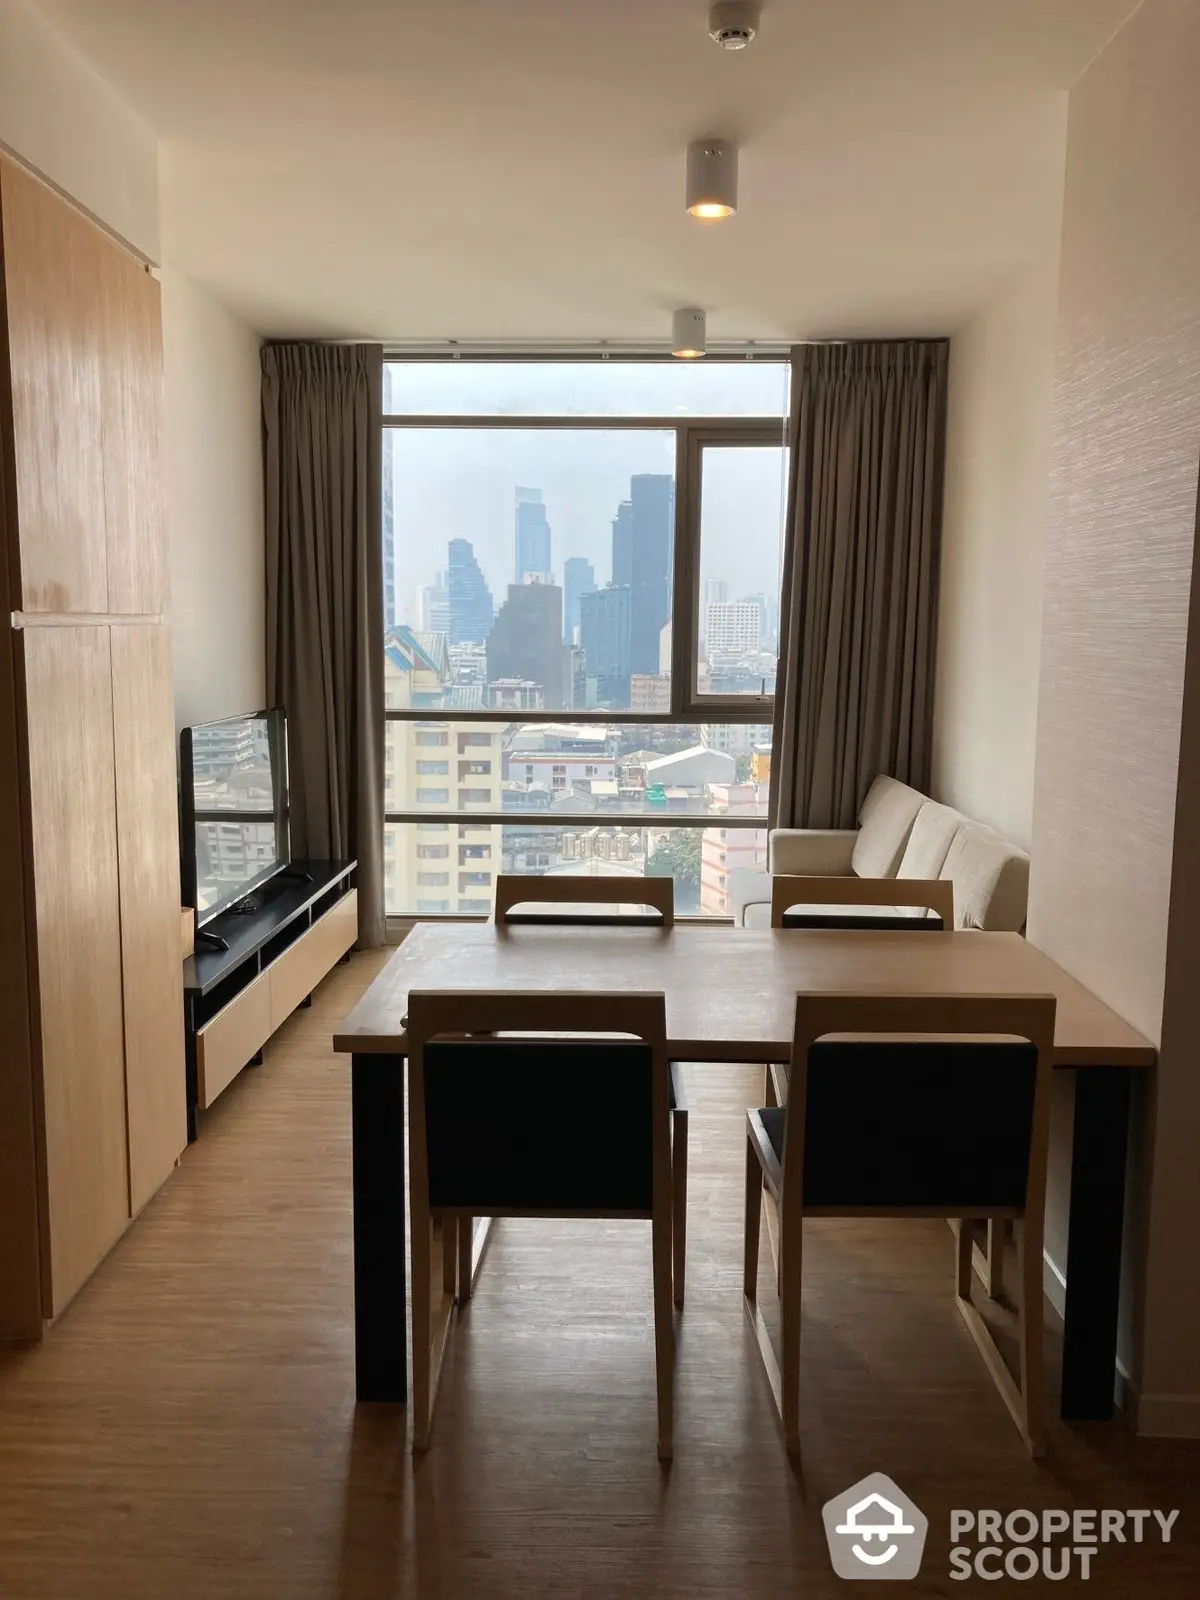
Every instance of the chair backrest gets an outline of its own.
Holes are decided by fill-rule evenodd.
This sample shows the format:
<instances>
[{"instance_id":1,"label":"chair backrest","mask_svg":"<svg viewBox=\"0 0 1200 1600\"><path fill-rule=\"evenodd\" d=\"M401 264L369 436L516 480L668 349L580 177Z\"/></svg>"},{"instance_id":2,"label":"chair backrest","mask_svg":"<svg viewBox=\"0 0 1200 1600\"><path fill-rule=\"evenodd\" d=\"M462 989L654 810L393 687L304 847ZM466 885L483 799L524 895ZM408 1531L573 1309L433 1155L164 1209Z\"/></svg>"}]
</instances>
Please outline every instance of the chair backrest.
<instances>
[{"instance_id":1,"label":"chair backrest","mask_svg":"<svg viewBox=\"0 0 1200 1600\"><path fill-rule=\"evenodd\" d=\"M410 1162L415 1192L427 1192L430 1208L457 1208L479 1216L520 1212L551 1215L593 1214L651 1216L657 1185L669 1185L669 1089L664 996L660 993L413 991L408 1004Z\"/></svg>"},{"instance_id":2,"label":"chair backrest","mask_svg":"<svg viewBox=\"0 0 1200 1600\"><path fill-rule=\"evenodd\" d=\"M777 928L792 926L849 926L865 928L885 928L890 931L949 928L954 926L954 885L949 879L866 879L854 877L805 877L776 875L772 880L771 925ZM919 908L934 912L934 918L908 917L875 918L855 915L853 921L808 915L788 917L793 908L813 905L899 907Z\"/></svg>"},{"instance_id":3,"label":"chair backrest","mask_svg":"<svg viewBox=\"0 0 1200 1600\"><path fill-rule=\"evenodd\" d=\"M538 923L560 925L582 923L591 926L602 924L672 926L674 922L674 881L668 877L591 876L533 876L501 874L496 878L493 920L497 923ZM652 914L618 913L609 918L539 911L512 913L514 905L643 905L652 908Z\"/></svg>"},{"instance_id":4,"label":"chair backrest","mask_svg":"<svg viewBox=\"0 0 1200 1600\"><path fill-rule=\"evenodd\" d=\"M1052 995L798 995L783 1149L784 1193L800 1179L803 1210L928 1212L939 1215L1021 1215L1044 1204L1056 1000Z\"/></svg>"}]
</instances>

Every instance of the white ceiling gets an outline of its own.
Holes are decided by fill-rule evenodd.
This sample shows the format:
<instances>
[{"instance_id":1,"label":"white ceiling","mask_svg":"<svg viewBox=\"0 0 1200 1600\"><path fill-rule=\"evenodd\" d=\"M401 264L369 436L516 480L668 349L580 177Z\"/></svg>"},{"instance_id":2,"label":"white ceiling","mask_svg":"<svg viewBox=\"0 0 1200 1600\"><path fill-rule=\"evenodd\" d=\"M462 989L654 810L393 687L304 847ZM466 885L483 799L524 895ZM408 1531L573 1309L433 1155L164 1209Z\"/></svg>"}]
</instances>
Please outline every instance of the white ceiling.
<instances>
[{"instance_id":1,"label":"white ceiling","mask_svg":"<svg viewBox=\"0 0 1200 1600\"><path fill-rule=\"evenodd\" d=\"M742 339L951 331L1012 269L1044 252L1057 233L1066 89L1135 7L1132 0L772 0L757 42L743 54L722 53L706 36L707 0L40 0L41 7L162 136L164 254L267 334L461 340L666 338L671 307L692 303L708 308L710 337ZM707 132L741 140L741 209L729 223L698 224L683 212L684 146Z\"/></svg>"}]
</instances>

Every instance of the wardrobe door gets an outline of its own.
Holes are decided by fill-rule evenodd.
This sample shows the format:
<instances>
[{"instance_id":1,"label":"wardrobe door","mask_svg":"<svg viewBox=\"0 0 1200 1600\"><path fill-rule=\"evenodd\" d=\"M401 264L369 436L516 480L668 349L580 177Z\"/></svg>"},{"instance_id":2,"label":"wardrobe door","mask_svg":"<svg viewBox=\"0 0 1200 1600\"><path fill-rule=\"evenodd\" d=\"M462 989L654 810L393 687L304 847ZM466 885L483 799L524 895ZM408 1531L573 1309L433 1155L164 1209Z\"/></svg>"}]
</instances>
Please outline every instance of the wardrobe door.
<instances>
[{"instance_id":1,"label":"wardrobe door","mask_svg":"<svg viewBox=\"0 0 1200 1600\"><path fill-rule=\"evenodd\" d=\"M135 1215L168 1176L186 1143L182 970L179 940L179 867L170 636L163 625L113 624L111 630L114 744L124 1009L125 1076L131 1212Z\"/></svg>"},{"instance_id":2,"label":"wardrobe door","mask_svg":"<svg viewBox=\"0 0 1200 1600\"><path fill-rule=\"evenodd\" d=\"M115 245L104 240L103 443L108 600L106 608L111 614L163 616L169 609L169 579L163 484L161 307L159 285L140 264Z\"/></svg>"},{"instance_id":3,"label":"wardrobe door","mask_svg":"<svg viewBox=\"0 0 1200 1600\"><path fill-rule=\"evenodd\" d=\"M25 684L26 738L34 909L35 1009L41 1040L41 1073L35 1081L35 1102L43 1148L42 1247L44 1314L57 1316L123 1231L129 1215L120 927L110 645L107 627L46 625L26 627L20 634Z\"/></svg>"},{"instance_id":4,"label":"wardrobe door","mask_svg":"<svg viewBox=\"0 0 1200 1600\"><path fill-rule=\"evenodd\" d=\"M20 578L14 609L34 612L104 614L109 610L105 518L105 478L102 448L106 256L117 248L66 202L7 158L0 157L0 206L12 404L14 506L9 509L18 532L16 553Z\"/></svg>"}]
</instances>

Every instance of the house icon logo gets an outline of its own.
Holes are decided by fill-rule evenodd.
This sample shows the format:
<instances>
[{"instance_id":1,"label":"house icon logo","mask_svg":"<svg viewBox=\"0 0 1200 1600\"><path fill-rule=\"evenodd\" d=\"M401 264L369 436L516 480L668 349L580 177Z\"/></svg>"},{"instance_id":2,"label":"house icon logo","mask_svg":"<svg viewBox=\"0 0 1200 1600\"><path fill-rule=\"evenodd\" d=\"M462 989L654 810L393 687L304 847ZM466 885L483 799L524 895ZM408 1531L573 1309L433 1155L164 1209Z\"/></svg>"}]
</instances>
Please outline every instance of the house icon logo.
<instances>
[{"instance_id":1,"label":"house icon logo","mask_svg":"<svg viewBox=\"0 0 1200 1600\"><path fill-rule=\"evenodd\" d=\"M927 1518L891 1479L881 1473L873 1473L825 1504L822 1513L833 1567L837 1576L848 1579L912 1579L918 1575L928 1526Z\"/></svg>"}]
</instances>

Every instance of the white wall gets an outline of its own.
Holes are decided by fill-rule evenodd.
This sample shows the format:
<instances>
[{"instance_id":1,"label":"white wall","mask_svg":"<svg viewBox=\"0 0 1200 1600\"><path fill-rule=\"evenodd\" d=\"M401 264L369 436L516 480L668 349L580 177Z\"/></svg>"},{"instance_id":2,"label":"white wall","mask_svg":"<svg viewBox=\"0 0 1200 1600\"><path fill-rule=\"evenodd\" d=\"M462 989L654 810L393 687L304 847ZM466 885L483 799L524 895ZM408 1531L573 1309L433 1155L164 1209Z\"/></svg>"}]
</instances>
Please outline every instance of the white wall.
<instances>
[{"instance_id":1,"label":"white wall","mask_svg":"<svg viewBox=\"0 0 1200 1600\"><path fill-rule=\"evenodd\" d=\"M158 157L156 135L74 49L21 0L0 0L0 143L52 185L62 191L149 262L160 259Z\"/></svg>"},{"instance_id":2,"label":"white wall","mask_svg":"<svg viewBox=\"0 0 1200 1600\"><path fill-rule=\"evenodd\" d=\"M1022 271L950 341L945 500L934 727L932 788L935 795L1028 849L1031 838L1042 610L1042 580L1047 504L1049 440L1058 276L1057 249L1036 266Z\"/></svg>"},{"instance_id":3,"label":"white wall","mask_svg":"<svg viewBox=\"0 0 1200 1600\"><path fill-rule=\"evenodd\" d=\"M1029 931L1030 938L1160 1047L1158 1067L1139 1097L1145 1136L1135 1142L1135 1205L1127 1254L1126 1308L1134 1337L1124 1345L1136 1389L1139 1431L1200 1436L1200 1279L1194 1269L1200 1192L1200 1005L1196 908L1200 895L1200 589L1194 590L1200 422L1200 213L1196 205L1196 152L1200 147L1200 10L1192 0L1146 0L1071 91L1052 435Z\"/></svg>"},{"instance_id":4,"label":"white wall","mask_svg":"<svg viewBox=\"0 0 1200 1600\"><path fill-rule=\"evenodd\" d=\"M176 721L181 725L256 709L265 702L264 561L259 337L183 275L168 269L162 273L164 350L167 506L170 533Z\"/></svg>"}]
</instances>

